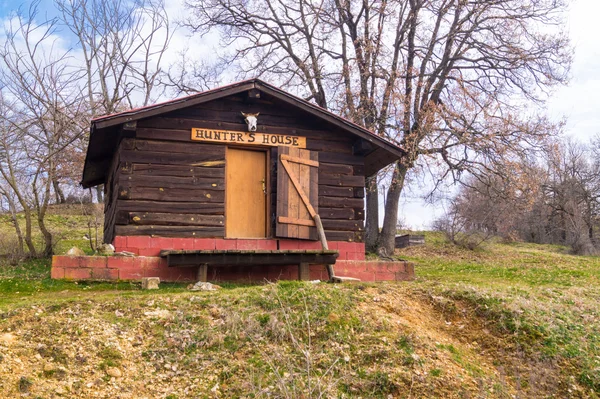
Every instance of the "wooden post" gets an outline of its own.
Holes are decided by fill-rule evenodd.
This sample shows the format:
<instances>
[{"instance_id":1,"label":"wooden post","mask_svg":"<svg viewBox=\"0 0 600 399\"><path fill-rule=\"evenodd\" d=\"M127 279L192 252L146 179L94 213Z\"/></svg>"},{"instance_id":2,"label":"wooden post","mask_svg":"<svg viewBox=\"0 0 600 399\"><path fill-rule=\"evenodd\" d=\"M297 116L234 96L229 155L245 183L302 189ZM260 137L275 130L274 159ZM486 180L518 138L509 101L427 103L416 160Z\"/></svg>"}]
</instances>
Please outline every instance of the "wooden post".
<instances>
[{"instance_id":1,"label":"wooden post","mask_svg":"<svg viewBox=\"0 0 600 399\"><path fill-rule=\"evenodd\" d=\"M319 215L315 214L313 217L315 222L318 234L323 250L328 250L328 245L323 226ZM333 281L335 274L333 265L330 264L326 265L329 281Z\"/></svg>"},{"instance_id":2,"label":"wooden post","mask_svg":"<svg viewBox=\"0 0 600 399\"><path fill-rule=\"evenodd\" d=\"M198 269L197 274L197 280L200 282L207 282L207 273L208 265L206 264L201 264Z\"/></svg>"},{"instance_id":3,"label":"wooden post","mask_svg":"<svg viewBox=\"0 0 600 399\"><path fill-rule=\"evenodd\" d=\"M302 281L309 281L310 277L310 272L309 263L300 263L299 266L299 280Z\"/></svg>"}]
</instances>

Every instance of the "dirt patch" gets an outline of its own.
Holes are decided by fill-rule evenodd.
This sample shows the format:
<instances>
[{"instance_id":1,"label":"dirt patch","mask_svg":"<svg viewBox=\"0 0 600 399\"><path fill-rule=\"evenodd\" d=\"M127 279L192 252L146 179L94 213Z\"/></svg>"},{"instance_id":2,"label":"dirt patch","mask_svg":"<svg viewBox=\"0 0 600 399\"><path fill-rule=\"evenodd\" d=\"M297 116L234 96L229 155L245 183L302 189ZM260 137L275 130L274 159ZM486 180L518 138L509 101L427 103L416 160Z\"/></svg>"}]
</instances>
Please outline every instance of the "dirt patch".
<instances>
[{"instance_id":1,"label":"dirt patch","mask_svg":"<svg viewBox=\"0 0 600 399\"><path fill-rule=\"evenodd\" d=\"M409 371L412 385L409 397L418 397L424 393L429 397L459 398L470 397L511 397L515 392L514 387L504 379L500 371L493 365L493 361L480 351L479 342L469 340L469 335L464 333L465 326L455 325L444 317L426 298L414 295L410 290L394 287L368 289L367 293L370 298L358 305L362 312L377 320L386 320L390 325L395 326L412 341L415 358L419 359Z\"/></svg>"},{"instance_id":2,"label":"dirt patch","mask_svg":"<svg viewBox=\"0 0 600 399\"><path fill-rule=\"evenodd\" d=\"M578 385L572 378L566 377L565 365L548 358L543 358L515 342L507 331L499 331L493 320L488 320L469 304L435 295L409 287L390 286L386 288L372 288L367 291L373 300L366 300L359 306L362 311L376 319L386 319L400 328L417 342L414 346L418 356L426 360L422 367L422 372L433 369L443 370L436 384L437 393L443 392L443 397L493 397L589 397L590 393ZM415 384L424 379L414 378Z\"/></svg>"},{"instance_id":3,"label":"dirt patch","mask_svg":"<svg viewBox=\"0 0 600 399\"><path fill-rule=\"evenodd\" d=\"M57 302L18 308L3 314L0 320L0 392L6 397L17 397L21 394L46 398L72 397L91 398L278 397L321 397L404 398L472 398L587 397L573 384L568 384L558 366L550 361L539 359L516 345L509 335L494 330L493 324L467 303L433 295L410 284L389 283L374 285L279 285L204 293L155 294L133 297L86 294L69 303L58 297Z\"/></svg>"}]
</instances>

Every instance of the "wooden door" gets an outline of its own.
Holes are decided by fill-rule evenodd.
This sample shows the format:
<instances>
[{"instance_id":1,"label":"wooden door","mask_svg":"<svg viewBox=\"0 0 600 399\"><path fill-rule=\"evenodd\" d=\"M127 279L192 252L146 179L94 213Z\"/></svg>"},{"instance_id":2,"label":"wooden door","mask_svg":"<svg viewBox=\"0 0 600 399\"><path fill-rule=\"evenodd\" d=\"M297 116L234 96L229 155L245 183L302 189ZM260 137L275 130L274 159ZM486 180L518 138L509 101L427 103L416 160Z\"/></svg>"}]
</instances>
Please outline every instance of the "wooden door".
<instances>
[{"instance_id":1,"label":"wooden door","mask_svg":"<svg viewBox=\"0 0 600 399\"><path fill-rule=\"evenodd\" d=\"M267 186L266 175L267 165L266 152L228 148L226 158L226 238L266 238L267 229L267 213L266 192Z\"/></svg>"},{"instance_id":2,"label":"wooden door","mask_svg":"<svg viewBox=\"0 0 600 399\"><path fill-rule=\"evenodd\" d=\"M278 147L277 194L278 198L277 202L276 235L280 237L317 240L318 236L314 220L314 215L318 214L318 153L313 151L286 147Z\"/></svg>"}]
</instances>

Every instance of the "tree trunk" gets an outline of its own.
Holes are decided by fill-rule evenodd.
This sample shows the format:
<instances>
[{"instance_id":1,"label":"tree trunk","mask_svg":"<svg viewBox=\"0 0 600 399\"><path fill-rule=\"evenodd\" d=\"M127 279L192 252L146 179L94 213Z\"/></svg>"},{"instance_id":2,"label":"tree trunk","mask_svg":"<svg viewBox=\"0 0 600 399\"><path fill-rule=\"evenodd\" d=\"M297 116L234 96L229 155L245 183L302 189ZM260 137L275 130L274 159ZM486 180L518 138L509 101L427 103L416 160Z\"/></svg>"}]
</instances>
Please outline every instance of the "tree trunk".
<instances>
[{"instance_id":1,"label":"tree trunk","mask_svg":"<svg viewBox=\"0 0 600 399\"><path fill-rule=\"evenodd\" d=\"M45 216L50 200L51 188L50 184L46 183L44 193L43 199L40 204L36 195L37 215L38 225L44 239L44 247L42 256L49 256L53 255L53 237L52 233L48 230L45 224Z\"/></svg>"},{"instance_id":2,"label":"tree trunk","mask_svg":"<svg viewBox=\"0 0 600 399\"><path fill-rule=\"evenodd\" d=\"M95 188L96 191L97 203L103 203L104 201L103 195L104 185L97 185Z\"/></svg>"},{"instance_id":3,"label":"tree trunk","mask_svg":"<svg viewBox=\"0 0 600 399\"><path fill-rule=\"evenodd\" d=\"M65 197L63 192L58 181L59 180L53 179L52 183L55 195L57 205L58 204L63 204L67 201L65 201Z\"/></svg>"},{"instance_id":4,"label":"tree trunk","mask_svg":"<svg viewBox=\"0 0 600 399\"><path fill-rule=\"evenodd\" d=\"M37 252L34 244L32 238L32 231L31 210L28 208L24 208L23 211L25 218L26 223L24 240L29 252L31 257L37 257Z\"/></svg>"},{"instance_id":5,"label":"tree trunk","mask_svg":"<svg viewBox=\"0 0 600 399\"><path fill-rule=\"evenodd\" d=\"M20 258L24 253L24 243L23 234L18 221L17 214L17 210L15 205L13 201L7 197L9 205L9 209L11 217L12 222L14 225L15 230L18 242L17 250L17 254Z\"/></svg>"},{"instance_id":6,"label":"tree trunk","mask_svg":"<svg viewBox=\"0 0 600 399\"><path fill-rule=\"evenodd\" d=\"M53 255L53 237L51 232L46 228L43 215L38 214L38 224L41 232L44 239L44 247L43 251L42 256L49 256Z\"/></svg>"},{"instance_id":7,"label":"tree trunk","mask_svg":"<svg viewBox=\"0 0 600 399\"><path fill-rule=\"evenodd\" d=\"M365 232L365 247L368 252L375 252L377 249L379 241L379 227L378 223L379 219L379 207L378 196L377 175L374 175L366 178L366 209Z\"/></svg>"},{"instance_id":8,"label":"tree trunk","mask_svg":"<svg viewBox=\"0 0 600 399\"><path fill-rule=\"evenodd\" d=\"M400 162L397 162L393 173L392 181L388 190L385 206L385 213L382 231L380 236L379 247L380 250L384 250L386 255L390 256L394 253L395 243L395 237L397 229L398 209L400 196L402 192L405 181L406 173L408 172L408 168Z\"/></svg>"}]
</instances>

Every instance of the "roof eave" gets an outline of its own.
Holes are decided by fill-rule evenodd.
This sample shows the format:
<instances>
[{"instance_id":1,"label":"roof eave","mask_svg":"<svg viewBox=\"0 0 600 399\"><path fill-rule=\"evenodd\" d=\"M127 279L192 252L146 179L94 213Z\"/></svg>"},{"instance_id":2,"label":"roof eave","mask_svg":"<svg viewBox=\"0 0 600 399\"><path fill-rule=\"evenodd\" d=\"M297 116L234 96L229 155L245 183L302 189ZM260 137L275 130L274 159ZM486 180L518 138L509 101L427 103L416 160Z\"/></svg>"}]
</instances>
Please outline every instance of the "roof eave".
<instances>
[{"instance_id":1,"label":"roof eave","mask_svg":"<svg viewBox=\"0 0 600 399\"><path fill-rule=\"evenodd\" d=\"M203 103L252 89L258 89L286 103L299 108L311 114L378 146L398 158L402 157L405 153L403 149L366 129L344 118L269 84L257 79L251 79L174 100L119 113L96 118L91 121L90 132L90 144L93 136L99 130L150 117ZM90 164L89 159L91 144L88 145L81 184L86 189L105 182L106 176L99 178L90 175Z\"/></svg>"}]
</instances>

